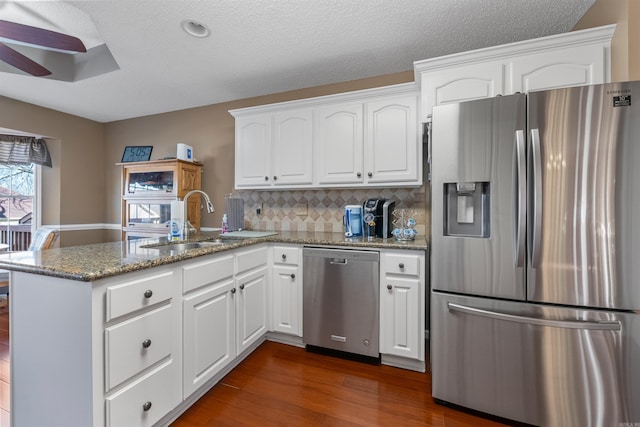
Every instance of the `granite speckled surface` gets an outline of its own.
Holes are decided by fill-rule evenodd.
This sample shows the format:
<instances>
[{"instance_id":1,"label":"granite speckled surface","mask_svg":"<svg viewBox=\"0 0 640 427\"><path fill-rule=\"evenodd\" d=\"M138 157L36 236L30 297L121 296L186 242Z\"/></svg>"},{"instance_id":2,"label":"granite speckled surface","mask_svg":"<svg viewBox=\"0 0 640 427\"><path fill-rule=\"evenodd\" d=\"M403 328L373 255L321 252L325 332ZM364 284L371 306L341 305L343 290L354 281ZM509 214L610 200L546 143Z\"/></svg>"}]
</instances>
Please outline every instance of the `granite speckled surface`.
<instances>
[{"instance_id":1,"label":"granite speckled surface","mask_svg":"<svg viewBox=\"0 0 640 427\"><path fill-rule=\"evenodd\" d=\"M224 243L217 245L191 249L170 249L166 238L154 239L145 239L62 248L33 252L17 252L0 255L0 268L5 269L87 282L99 279L177 262L202 256L267 242L274 242L307 245L316 245L340 247L427 250L428 245L424 237L418 236L415 241L405 242L398 242L393 238L368 240L361 238L347 238L341 233L309 232L295 232L291 231L261 238L237 239L224 239ZM217 233L199 233L189 238L188 242L214 240L219 237Z\"/></svg>"}]
</instances>

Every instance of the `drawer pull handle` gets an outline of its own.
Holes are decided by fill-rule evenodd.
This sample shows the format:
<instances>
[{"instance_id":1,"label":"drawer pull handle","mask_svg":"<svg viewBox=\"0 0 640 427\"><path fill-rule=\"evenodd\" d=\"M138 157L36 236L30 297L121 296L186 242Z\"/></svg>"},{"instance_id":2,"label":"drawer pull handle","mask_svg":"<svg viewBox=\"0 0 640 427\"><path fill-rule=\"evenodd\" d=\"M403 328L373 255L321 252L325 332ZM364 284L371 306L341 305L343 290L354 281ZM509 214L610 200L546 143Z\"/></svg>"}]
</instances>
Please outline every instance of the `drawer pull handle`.
<instances>
[{"instance_id":1,"label":"drawer pull handle","mask_svg":"<svg viewBox=\"0 0 640 427\"><path fill-rule=\"evenodd\" d=\"M291 273L290 277L292 278L290 279L295 279L295 274L293 273Z\"/></svg>"},{"instance_id":2,"label":"drawer pull handle","mask_svg":"<svg viewBox=\"0 0 640 427\"><path fill-rule=\"evenodd\" d=\"M404 269L405 267L404 263L399 263L399 267L400 269Z\"/></svg>"},{"instance_id":3,"label":"drawer pull handle","mask_svg":"<svg viewBox=\"0 0 640 427\"><path fill-rule=\"evenodd\" d=\"M246 285L243 284L239 285L240 290L243 290L245 286Z\"/></svg>"},{"instance_id":4,"label":"drawer pull handle","mask_svg":"<svg viewBox=\"0 0 640 427\"><path fill-rule=\"evenodd\" d=\"M387 284L387 288L388 290L392 290L393 286L391 284Z\"/></svg>"},{"instance_id":5,"label":"drawer pull handle","mask_svg":"<svg viewBox=\"0 0 640 427\"><path fill-rule=\"evenodd\" d=\"M142 347L146 349L150 347L151 345L151 340L149 339L145 339L142 343Z\"/></svg>"},{"instance_id":6,"label":"drawer pull handle","mask_svg":"<svg viewBox=\"0 0 640 427\"><path fill-rule=\"evenodd\" d=\"M286 254L283 253L281 257L283 260L286 260L287 257Z\"/></svg>"},{"instance_id":7,"label":"drawer pull handle","mask_svg":"<svg viewBox=\"0 0 640 427\"><path fill-rule=\"evenodd\" d=\"M232 294L235 294L236 293L236 289L234 288L232 288L231 291Z\"/></svg>"},{"instance_id":8,"label":"drawer pull handle","mask_svg":"<svg viewBox=\"0 0 640 427\"><path fill-rule=\"evenodd\" d=\"M149 400L142 405L143 411L145 411L145 412L150 410L152 406L152 404Z\"/></svg>"},{"instance_id":9,"label":"drawer pull handle","mask_svg":"<svg viewBox=\"0 0 640 427\"><path fill-rule=\"evenodd\" d=\"M152 290L146 290L144 293L144 297L148 299L152 297L153 293Z\"/></svg>"}]
</instances>

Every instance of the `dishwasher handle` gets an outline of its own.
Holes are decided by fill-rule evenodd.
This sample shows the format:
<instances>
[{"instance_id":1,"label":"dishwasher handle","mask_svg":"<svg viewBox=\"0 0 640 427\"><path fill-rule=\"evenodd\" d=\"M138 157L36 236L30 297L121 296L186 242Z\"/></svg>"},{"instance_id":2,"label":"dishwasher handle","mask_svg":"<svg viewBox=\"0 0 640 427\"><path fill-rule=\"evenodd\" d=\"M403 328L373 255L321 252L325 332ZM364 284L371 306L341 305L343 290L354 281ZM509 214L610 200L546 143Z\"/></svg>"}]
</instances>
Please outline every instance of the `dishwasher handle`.
<instances>
[{"instance_id":1,"label":"dishwasher handle","mask_svg":"<svg viewBox=\"0 0 640 427\"><path fill-rule=\"evenodd\" d=\"M334 265L347 265L348 263L346 258L334 258L329 261L329 264Z\"/></svg>"}]
</instances>

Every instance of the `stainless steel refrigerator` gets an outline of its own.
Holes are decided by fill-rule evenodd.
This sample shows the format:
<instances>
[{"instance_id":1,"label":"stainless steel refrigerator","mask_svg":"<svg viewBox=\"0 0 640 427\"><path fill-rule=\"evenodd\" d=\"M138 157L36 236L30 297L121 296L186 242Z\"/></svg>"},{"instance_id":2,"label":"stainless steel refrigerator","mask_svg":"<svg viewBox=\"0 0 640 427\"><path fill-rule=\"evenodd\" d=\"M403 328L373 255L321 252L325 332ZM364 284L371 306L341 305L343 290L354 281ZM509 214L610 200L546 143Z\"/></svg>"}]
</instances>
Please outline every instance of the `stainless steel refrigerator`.
<instances>
[{"instance_id":1,"label":"stainless steel refrigerator","mask_svg":"<svg viewBox=\"0 0 640 427\"><path fill-rule=\"evenodd\" d=\"M435 107L433 111L431 153L432 218L432 291L431 358L433 398L509 419L547 427L640 425L640 81L534 92Z\"/></svg>"}]
</instances>

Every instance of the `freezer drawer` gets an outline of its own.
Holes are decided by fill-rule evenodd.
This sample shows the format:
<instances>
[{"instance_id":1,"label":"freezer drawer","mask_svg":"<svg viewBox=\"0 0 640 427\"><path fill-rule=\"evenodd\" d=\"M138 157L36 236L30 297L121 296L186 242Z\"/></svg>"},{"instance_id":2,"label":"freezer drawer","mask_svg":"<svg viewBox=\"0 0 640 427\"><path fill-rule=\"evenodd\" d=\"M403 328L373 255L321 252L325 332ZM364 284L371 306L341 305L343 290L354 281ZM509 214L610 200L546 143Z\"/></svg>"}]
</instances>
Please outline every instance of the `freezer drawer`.
<instances>
[{"instance_id":1,"label":"freezer drawer","mask_svg":"<svg viewBox=\"0 0 640 427\"><path fill-rule=\"evenodd\" d=\"M640 314L582 310L461 296L432 292L432 327L431 331L432 391L434 398L509 419L546 427L585 426L614 426L640 423L640 365L638 361L640 337Z\"/></svg>"}]
</instances>

